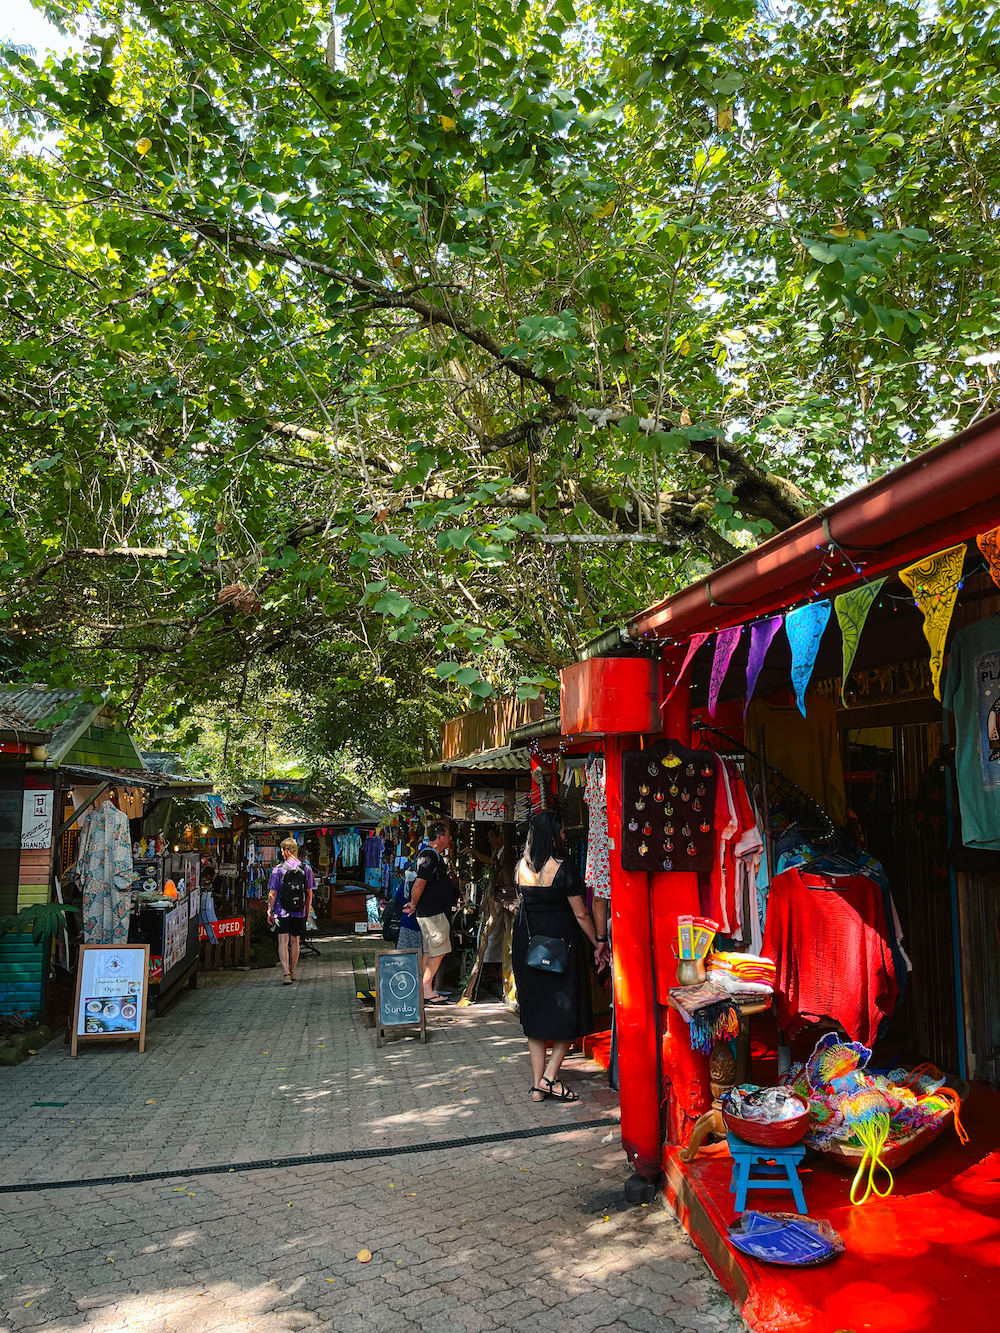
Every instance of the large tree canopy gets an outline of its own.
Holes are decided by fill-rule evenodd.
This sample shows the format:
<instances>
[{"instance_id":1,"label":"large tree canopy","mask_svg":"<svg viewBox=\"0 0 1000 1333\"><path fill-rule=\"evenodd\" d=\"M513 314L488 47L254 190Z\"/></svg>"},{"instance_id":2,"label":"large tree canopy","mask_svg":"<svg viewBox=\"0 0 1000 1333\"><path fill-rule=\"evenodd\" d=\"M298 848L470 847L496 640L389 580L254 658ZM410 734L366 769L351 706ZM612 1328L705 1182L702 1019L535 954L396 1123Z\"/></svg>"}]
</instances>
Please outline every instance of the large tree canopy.
<instances>
[{"instance_id":1,"label":"large tree canopy","mask_svg":"<svg viewBox=\"0 0 1000 1333\"><path fill-rule=\"evenodd\" d=\"M588 636L995 407L1000 261L998 229L1000 21L991 2L942 0L935 6L646 0L336 0L262 0L70 0L41 7L81 37L79 52L58 61L7 49L1 76L6 107L0 204L0 593L8 653L28 674L110 681L137 712L148 699L166 716L218 691L238 698L246 664L279 663L290 679L342 678L354 705L393 711L394 661L408 701L420 689L542 688Z\"/></svg>"}]
</instances>

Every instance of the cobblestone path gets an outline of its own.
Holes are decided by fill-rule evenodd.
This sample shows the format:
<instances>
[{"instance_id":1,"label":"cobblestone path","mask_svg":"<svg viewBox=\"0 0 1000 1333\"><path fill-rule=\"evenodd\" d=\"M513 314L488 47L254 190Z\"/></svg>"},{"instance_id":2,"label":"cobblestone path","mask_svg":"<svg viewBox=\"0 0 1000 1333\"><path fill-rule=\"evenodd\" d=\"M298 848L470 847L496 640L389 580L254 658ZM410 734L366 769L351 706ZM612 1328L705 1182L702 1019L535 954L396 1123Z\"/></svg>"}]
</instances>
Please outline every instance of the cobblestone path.
<instances>
[{"instance_id":1,"label":"cobblestone path","mask_svg":"<svg viewBox=\"0 0 1000 1333\"><path fill-rule=\"evenodd\" d=\"M627 1169L618 1138L617 1103L598 1067L577 1056L567 1062L567 1082L582 1095L578 1107L530 1102L526 1047L516 1021L497 1004L430 1013L428 1044L398 1035L379 1051L356 1003L350 962L355 940L322 943L323 958L304 960L296 987L277 985L276 973L216 974L149 1026L145 1055L126 1047L86 1048L75 1062L58 1040L20 1067L0 1070L0 1184L26 1184L156 1170L177 1171L165 1181L0 1194L0 1333L39 1328L58 1333L210 1333L307 1329L340 1333L476 1333L483 1331L728 1333L744 1327L677 1223L661 1203L627 1210L621 1196ZM449 1140L553 1124L566 1125L564 1134L420 1154L202 1176L184 1175L186 1167ZM602 1116L607 1128L579 1124Z\"/></svg>"}]
</instances>

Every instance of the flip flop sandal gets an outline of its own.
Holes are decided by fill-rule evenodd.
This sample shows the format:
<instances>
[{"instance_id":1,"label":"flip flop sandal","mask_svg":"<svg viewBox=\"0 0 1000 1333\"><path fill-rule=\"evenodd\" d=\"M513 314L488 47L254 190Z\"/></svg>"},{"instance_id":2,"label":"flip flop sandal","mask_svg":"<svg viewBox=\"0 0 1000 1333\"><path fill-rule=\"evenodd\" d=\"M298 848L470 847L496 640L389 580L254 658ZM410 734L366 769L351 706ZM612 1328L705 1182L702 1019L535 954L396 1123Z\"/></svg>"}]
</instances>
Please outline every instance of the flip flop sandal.
<instances>
[{"instance_id":1,"label":"flip flop sandal","mask_svg":"<svg viewBox=\"0 0 1000 1333\"><path fill-rule=\"evenodd\" d=\"M561 1080L553 1080L543 1077L541 1081L548 1085L548 1095L555 1100L568 1103L579 1102L580 1098L576 1093L568 1089ZM563 1089L558 1093L555 1091L556 1083Z\"/></svg>"},{"instance_id":2,"label":"flip flop sandal","mask_svg":"<svg viewBox=\"0 0 1000 1333\"><path fill-rule=\"evenodd\" d=\"M450 1000L442 998L434 999L429 999L425 998L424 1003L425 1007L438 1007L450 1004Z\"/></svg>"}]
</instances>

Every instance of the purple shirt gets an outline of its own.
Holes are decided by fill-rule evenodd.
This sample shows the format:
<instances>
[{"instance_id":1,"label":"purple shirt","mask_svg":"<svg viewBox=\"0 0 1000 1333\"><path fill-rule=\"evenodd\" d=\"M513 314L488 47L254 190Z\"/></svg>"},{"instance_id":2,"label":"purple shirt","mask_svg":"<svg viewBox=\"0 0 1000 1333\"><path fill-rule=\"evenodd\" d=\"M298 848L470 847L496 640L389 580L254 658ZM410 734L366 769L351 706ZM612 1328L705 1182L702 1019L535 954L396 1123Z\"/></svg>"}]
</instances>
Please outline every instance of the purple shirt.
<instances>
[{"instance_id":1,"label":"purple shirt","mask_svg":"<svg viewBox=\"0 0 1000 1333\"><path fill-rule=\"evenodd\" d=\"M273 914L276 920L284 917L295 918L304 918L306 914L306 907L297 912L289 912L282 908L280 900L280 893L283 876L286 870L302 868L305 875L307 889L311 892L314 890L314 876L311 867L292 857L275 868L270 877L268 887L269 894L273 892L277 894Z\"/></svg>"}]
</instances>

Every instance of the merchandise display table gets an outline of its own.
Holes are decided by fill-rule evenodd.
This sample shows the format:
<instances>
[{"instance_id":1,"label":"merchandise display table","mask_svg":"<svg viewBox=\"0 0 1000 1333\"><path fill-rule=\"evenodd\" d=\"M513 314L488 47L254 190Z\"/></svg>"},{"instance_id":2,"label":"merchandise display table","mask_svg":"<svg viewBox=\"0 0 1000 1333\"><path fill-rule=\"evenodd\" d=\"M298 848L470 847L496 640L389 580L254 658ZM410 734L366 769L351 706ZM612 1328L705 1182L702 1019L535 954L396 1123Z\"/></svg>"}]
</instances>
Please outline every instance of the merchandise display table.
<instances>
[{"instance_id":1,"label":"merchandise display table","mask_svg":"<svg viewBox=\"0 0 1000 1333\"><path fill-rule=\"evenodd\" d=\"M728 1041L717 1042L710 1056L709 1071L713 1100L711 1109L700 1116L693 1127L689 1144L677 1154L682 1162L691 1161L710 1133L725 1137L727 1130L722 1118L721 1103L726 1092L750 1078L750 1016L766 1011L770 1006L770 1002L739 1004L739 1031L736 1041L737 1050L735 1061Z\"/></svg>"}]
</instances>

